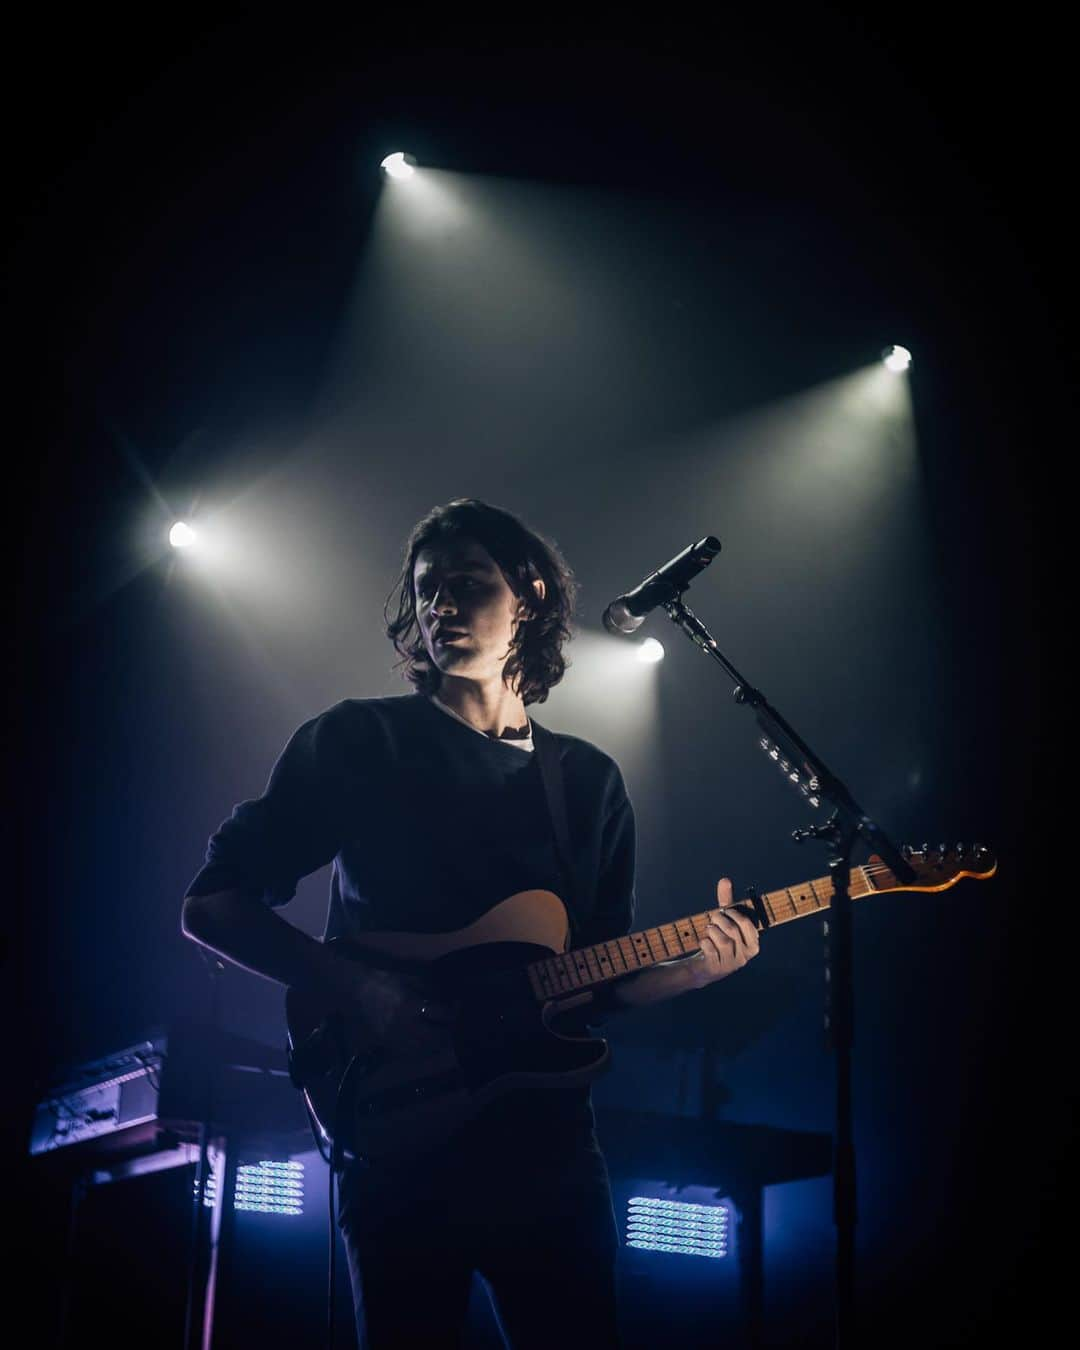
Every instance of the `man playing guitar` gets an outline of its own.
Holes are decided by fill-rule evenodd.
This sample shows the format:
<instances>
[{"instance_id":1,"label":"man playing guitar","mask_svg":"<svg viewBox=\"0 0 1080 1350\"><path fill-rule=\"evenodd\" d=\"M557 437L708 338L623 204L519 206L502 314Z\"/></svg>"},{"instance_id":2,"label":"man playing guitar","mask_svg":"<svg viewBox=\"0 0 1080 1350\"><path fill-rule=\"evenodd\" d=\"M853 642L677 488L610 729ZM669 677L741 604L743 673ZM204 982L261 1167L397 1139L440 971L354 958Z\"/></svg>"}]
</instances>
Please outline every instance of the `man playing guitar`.
<instances>
[{"instance_id":1,"label":"man playing guitar","mask_svg":"<svg viewBox=\"0 0 1080 1350\"><path fill-rule=\"evenodd\" d=\"M338 941L380 933L440 935L471 928L508 897L540 890L559 896L567 909L570 948L622 937L632 928L636 823L620 770L612 758L584 739L554 733L569 818L571 886L561 869L534 749L535 737L554 736L525 713L563 677L576 583L558 550L511 514L475 499L458 499L429 513L411 532L387 630L415 692L395 698L345 700L298 728L281 754L262 797L240 803L209 841L206 863L187 889L183 933L242 967L341 1009L343 1018L374 1028L395 1015L394 989L340 953ZM418 1156L371 1166L354 1157L341 1170L341 1213L362 1347L459 1345L473 1272L483 1276L508 1345L616 1347L616 1229L606 1169L597 1143L587 1084L542 1091L507 1090ZM717 882L717 905L696 953L615 979L579 1000L581 1021L597 1023L612 1009L655 1002L727 977L758 953L758 929L732 902L731 882ZM325 941L315 941L274 912L293 897L298 879L334 861Z\"/></svg>"}]
</instances>

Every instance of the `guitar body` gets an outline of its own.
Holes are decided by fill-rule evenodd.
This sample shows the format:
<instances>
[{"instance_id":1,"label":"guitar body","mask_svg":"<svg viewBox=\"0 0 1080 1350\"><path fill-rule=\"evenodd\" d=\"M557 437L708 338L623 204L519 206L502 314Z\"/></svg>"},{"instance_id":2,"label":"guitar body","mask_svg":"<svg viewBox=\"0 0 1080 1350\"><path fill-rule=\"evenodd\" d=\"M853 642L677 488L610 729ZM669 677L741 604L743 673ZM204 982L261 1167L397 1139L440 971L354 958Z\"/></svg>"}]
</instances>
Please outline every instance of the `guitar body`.
<instances>
[{"instance_id":1,"label":"guitar body","mask_svg":"<svg viewBox=\"0 0 1080 1350\"><path fill-rule=\"evenodd\" d=\"M588 1082L607 1066L610 1050L603 1039L563 1035L552 1024L559 1015L590 999L588 994L538 1001L525 974L529 963L565 951L569 930L566 908L551 891L526 891L507 898L465 929L436 934L374 933L330 944L356 963L358 996L354 1007L345 1012L313 993L288 990L286 1002L291 1074L302 1089L325 1144L334 1144L344 1156L374 1163L406 1160L439 1145L498 1096L519 1088L559 1088Z\"/></svg>"}]
</instances>

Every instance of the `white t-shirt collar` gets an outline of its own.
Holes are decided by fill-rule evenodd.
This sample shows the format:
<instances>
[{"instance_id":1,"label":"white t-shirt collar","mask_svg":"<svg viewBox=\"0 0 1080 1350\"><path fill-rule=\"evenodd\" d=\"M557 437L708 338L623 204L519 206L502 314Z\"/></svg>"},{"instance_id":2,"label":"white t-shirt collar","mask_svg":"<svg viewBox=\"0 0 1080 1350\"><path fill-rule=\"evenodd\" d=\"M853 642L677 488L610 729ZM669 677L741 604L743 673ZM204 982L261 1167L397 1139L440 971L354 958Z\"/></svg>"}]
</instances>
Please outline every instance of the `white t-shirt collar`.
<instances>
[{"instance_id":1,"label":"white t-shirt collar","mask_svg":"<svg viewBox=\"0 0 1080 1350\"><path fill-rule=\"evenodd\" d=\"M503 739L489 736L473 726L452 709L443 703L435 694L430 694L430 700L441 710L486 739L511 748L529 752L534 750L531 721L527 718L529 729L529 737L522 739Z\"/></svg>"}]
</instances>

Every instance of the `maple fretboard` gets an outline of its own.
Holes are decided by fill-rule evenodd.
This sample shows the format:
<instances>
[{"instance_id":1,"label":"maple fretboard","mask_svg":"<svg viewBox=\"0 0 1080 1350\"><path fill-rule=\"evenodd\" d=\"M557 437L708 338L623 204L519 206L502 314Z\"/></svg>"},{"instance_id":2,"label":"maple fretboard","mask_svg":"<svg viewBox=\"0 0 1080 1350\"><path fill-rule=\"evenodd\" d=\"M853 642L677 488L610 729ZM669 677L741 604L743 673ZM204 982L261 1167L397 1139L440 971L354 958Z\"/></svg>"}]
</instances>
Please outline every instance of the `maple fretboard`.
<instances>
[{"instance_id":1,"label":"maple fretboard","mask_svg":"<svg viewBox=\"0 0 1080 1350\"><path fill-rule=\"evenodd\" d=\"M693 955L699 952L711 910L531 963L528 969L531 987L537 999L543 1001L622 977L657 964ZM944 890L963 876L988 876L997 866L978 845L967 863L960 852L954 865L944 851L935 861L915 853L910 860L920 874L917 885L901 885L891 870L876 857L850 871L849 890L852 899L894 890ZM772 927L828 909L833 895L832 879L824 877L763 894L758 898L767 922L759 926ZM745 900L734 903L748 913L753 913L753 902Z\"/></svg>"}]
</instances>

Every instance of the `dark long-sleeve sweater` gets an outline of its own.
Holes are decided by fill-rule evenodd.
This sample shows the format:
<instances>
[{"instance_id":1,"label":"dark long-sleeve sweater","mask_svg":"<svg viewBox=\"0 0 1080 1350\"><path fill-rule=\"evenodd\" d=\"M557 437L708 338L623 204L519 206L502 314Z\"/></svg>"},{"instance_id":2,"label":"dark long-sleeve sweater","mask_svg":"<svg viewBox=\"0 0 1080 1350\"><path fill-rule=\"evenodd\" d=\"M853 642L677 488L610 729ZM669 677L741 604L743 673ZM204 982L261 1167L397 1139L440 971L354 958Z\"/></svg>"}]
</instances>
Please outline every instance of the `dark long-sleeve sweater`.
<instances>
[{"instance_id":1,"label":"dark long-sleeve sweater","mask_svg":"<svg viewBox=\"0 0 1080 1350\"><path fill-rule=\"evenodd\" d=\"M238 888L278 907L292 899L298 879L334 861L325 934L329 939L369 931L439 932L461 929L511 894L536 887L556 892L568 906L573 947L624 935L630 929L634 904L635 828L633 810L619 769L613 758L583 739L559 733L555 735L564 780L575 886L571 892L561 878L537 758L513 744L478 734L419 694L388 698L345 700L302 725L289 740L261 797L239 803L209 841L206 862L187 889L190 896ZM487 1109L478 1125L495 1139L520 1134L591 1133L592 1119L584 1089L509 1094Z\"/></svg>"}]
</instances>

